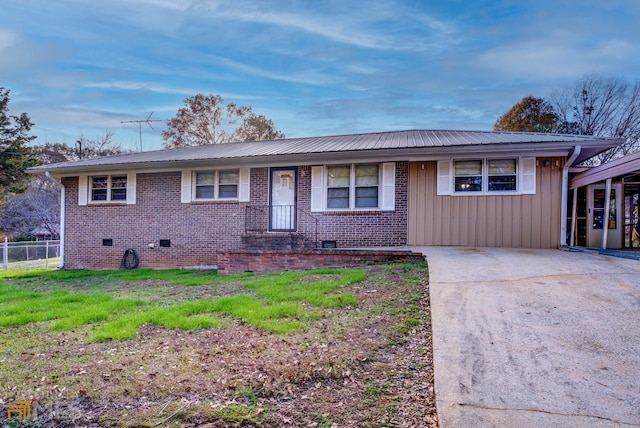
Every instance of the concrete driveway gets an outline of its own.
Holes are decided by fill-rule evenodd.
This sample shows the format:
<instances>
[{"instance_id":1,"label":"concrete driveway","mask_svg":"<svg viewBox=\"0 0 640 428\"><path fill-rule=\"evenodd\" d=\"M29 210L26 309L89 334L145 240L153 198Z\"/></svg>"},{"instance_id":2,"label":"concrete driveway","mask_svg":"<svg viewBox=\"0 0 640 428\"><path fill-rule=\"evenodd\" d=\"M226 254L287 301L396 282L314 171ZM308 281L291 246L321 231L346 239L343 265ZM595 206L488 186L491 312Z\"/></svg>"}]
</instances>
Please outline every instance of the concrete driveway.
<instances>
[{"instance_id":1,"label":"concrete driveway","mask_svg":"<svg viewBox=\"0 0 640 428\"><path fill-rule=\"evenodd\" d=\"M587 427L640 426L640 262L595 254L552 250L532 250L444 247L419 248L426 255L430 268L430 285L433 331L436 399L441 428L466 427Z\"/></svg>"}]
</instances>

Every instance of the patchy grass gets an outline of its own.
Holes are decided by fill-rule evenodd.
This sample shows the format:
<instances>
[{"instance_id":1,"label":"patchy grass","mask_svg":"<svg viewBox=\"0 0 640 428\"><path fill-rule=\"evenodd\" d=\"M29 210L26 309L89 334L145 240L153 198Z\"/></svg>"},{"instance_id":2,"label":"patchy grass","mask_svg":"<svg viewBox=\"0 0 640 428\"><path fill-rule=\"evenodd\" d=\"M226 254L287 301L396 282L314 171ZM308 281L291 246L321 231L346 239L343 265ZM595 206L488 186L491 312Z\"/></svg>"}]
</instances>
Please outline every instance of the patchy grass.
<instances>
[{"instance_id":1,"label":"patchy grass","mask_svg":"<svg viewBox=\"0 0 640 428\"><path fill-rule=\"evenodd\" d=\"M210 271L206 270L198 271L183 269L171 269L163 270L141 269L106 271L74 270L63 271L47 269L20 269L0 271L0 278L36 279L41 285L58 284L61 280L72 284L78 280L84 280L80 283L86 287L93 288L118 281L125 281L158 280L177 285L196 286L228 281L227 277L219 277L216 271ZM231 278L238 279L255 276L250 273L232 275Z\"/></svg>"},{"instance_id":2,"label":"patchy grass","mask_svg":"<svg viewBox=\"0 0 640 428\"><path fill-rule=\"evenodd\" d=\"M6 408L15 400L38 399L38 426L93 426L122 427L155 426L182 427L201 426L429 426L435 424L435 407L433 394L427 268L423 263L370 265L360 269L328 269L260 275L218 276L209 272L171 271L63 272L3 272L0 286L0 427L5 425Z\"/></svg>"},{"instance_id":3,"label":"patchy grass","mask_svg":"<svg viewBox=\"0 0 640 428\"><path fill-rule=\"evenodd\" d=\"M360 270L341 270L324 268L305 272L291 272L276 274L268 274L258 279L245 283L244 286L254 290L258 296L270 302L296 301L329 308L348 306L354 306L358 303L356 298L352 293L328 294L347 285L362 282L366 276L365 272ZM331 276L331 280L306 281L306 277Z\"/></svg>"},{"instance_id":4,"label":"patchy grass","mask_svg":"<svg viewBox=\"0 0 640 428\"><path fill-rule=\"evenodd\" d=\"M319 318L318 312L311 308L304 308L302 304L330 308L357 304L357 299L350 293L332 293L344 286L364 280L364 272L356 270L339 270L319 269L306 272L288 272L276 275L267 275L257 279L252 275L238 275L228 278L184 270L156 271L151 270L98 272L94 271L18 273L8 278L29 280L38 279L43 282L34 286L33 281L25 281L24 286L42 290L52 289L54 284L66 283L77 290L77 280L94 279L84 283L84 293L61 290L36 292L13 285L4 285L0 290L0 326L6 327L44 321L55 321L49 325L50 329L67 331L87 325L97 325L88 341L124 340L133 338L142 325L153 325L171 329L192 330L215 328L224 324L223 316L230 317L272 333L284 334L304 330L307 322ZM250 294L243 294L191 301L170 305L147 302L139 298L115 298L108 294L94 291L119 285L126 281L148 281L160 278L166 283L190 287L206 285L211 286L226 281L238 281ZM303 281L308 277L321 278L329 274L333 280Z\"/></svg>"}]
</instances>

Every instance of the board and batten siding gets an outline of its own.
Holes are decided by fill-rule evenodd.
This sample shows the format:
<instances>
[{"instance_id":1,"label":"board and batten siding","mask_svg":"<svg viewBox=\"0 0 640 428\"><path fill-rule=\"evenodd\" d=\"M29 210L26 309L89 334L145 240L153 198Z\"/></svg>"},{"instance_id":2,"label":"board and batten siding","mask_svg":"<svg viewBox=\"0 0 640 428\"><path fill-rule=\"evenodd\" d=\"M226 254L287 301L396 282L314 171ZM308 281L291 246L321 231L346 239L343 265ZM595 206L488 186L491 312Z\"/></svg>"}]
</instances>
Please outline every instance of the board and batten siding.
<instances>
[{"instance_id":1,"label":"board and batten siding","mask_svg":"<svg viewBox=\"0 0 640 428\"><path fill-rule=\"evenodd\" d=\"M500 247L515 248L559 248L562 171L566 158L539 158L536 170L536 194L529 195L437 196L437 161L409 162L408 211L408 230L407 245ZM548 167L543 160L550 160Z\"/></svg>"}]
</instances>

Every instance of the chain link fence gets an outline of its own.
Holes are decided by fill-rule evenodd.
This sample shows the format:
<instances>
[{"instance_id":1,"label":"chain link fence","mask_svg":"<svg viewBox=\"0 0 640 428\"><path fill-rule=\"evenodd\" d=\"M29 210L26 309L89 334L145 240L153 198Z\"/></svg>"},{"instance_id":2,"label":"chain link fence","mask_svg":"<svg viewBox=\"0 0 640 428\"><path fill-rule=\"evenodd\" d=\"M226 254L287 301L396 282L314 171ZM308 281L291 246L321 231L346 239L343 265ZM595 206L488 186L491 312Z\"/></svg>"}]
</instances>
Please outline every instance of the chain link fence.
<instances>
[{"instance_id":1,"label":"chain link fence","mask_svg":"<svg viewBox=\"0 0 640 428\"><path fill-rule=\"evenodd\" d=\"M47 267L55 264L60 255L60 240L31 241L9 242L5 239L0 248L1 262L2 269L37 267Z\"/></svg>"}]
</instances>

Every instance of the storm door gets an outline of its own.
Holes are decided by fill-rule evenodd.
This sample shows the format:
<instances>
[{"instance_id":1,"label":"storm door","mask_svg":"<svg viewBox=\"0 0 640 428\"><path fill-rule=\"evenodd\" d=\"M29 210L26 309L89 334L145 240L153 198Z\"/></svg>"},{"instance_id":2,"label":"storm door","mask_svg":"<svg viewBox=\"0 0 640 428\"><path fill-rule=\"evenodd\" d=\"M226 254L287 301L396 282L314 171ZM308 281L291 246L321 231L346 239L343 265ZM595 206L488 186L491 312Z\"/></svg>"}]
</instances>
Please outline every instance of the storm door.
<instances>
[{"instance_id":1,"label":"storm door","mask_svg":"<svg viewBox=\"0 0 640 428\"><path fill-rule=\"evenodd\" d=\"M296 205L297 201L296 186L297 168L293 167L289 168L271 168L270 185L270 231L296 231Z\"/></svg>"},{"instance_id":2,"label":"storm door","mask_svg":"<svg viewBox=\"0 0 640 428\"><path fill-rule=\"evenodd\" d=\"M605 208L607 204L604 185L592 185L587 187L588 224L587 224L588 246L601 248L603 231L604 226L608 228L607 239L607 248L622 248L622 227L620 215L621 213L621 184L613 184L611 190L611 197L608 202L609 206L609 217L605 219Z\"/></svg>"},{"instance_id":3,"label":"storm door","mask_svg":"<svg viewBox=\"0 0 640 428\"><path fill-rule=\"evenodd\" d=\"M625 182L624 189L625 194L624 201L624 214L625 218L624 231L624 248L632 248L636 249L640 248L640 187L637 183L627 184Z\"/></svg>"}]
</instances>

